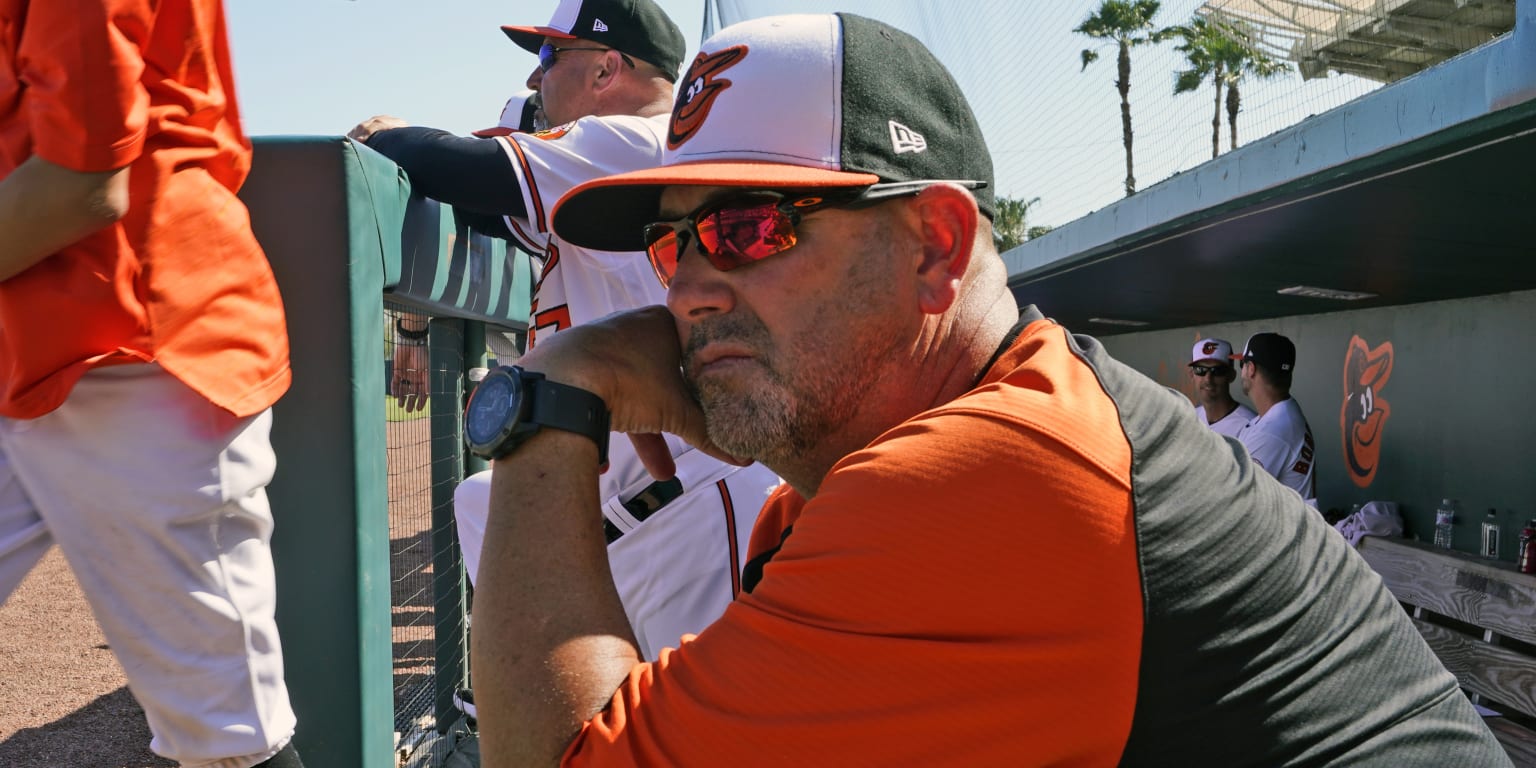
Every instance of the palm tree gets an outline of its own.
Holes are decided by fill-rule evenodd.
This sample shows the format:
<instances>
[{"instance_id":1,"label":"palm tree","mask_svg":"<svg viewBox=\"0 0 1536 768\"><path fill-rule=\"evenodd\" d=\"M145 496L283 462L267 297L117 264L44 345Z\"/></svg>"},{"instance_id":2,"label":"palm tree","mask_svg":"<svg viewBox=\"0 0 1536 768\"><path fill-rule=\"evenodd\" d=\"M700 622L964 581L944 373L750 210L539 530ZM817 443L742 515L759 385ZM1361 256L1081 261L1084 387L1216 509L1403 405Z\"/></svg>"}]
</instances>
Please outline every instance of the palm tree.
<instances>
[{"instance_id":1,"label":"palm tree","mask_svg":"<svg viewBox=\"0 0 1536 768\"><path fill-rule=\"evenodd\" d=\"M1120 96L1123 141L1126 157L1127 174L1125 182L1126 195L1131 196L1135 191L1133 152L1133 134L1129 98L1131 65L1130 48L1163 41L1172 32L1156 27L1153 18L1160 8L1160 0L1103 0L1098 10L1090 14L1074 31L1098 40L1113 42L1118 48L1118 76L1115 84ZM1082 71L1100 56L1096 50L1085 49L1081 51Z\"/></svg>"},{"instance_id":2,"label":"palm tree","mask_svg":"<svg viewBox=\"0 0 1536 768\"><path fill-rule=\"evenodd\" d=\"M1217 23L1210 22L1197 16L1188 24L1173 28L1174 33L1184 41L1175 48L1185 56L1190 68L1175 72L1174 94L1188 93L1199 89L1208 77L1213 87L1214 105L1212 124L1212 159L1219 155L1223 95L1226 85L1227 66L1230 56L1231 39L1222 32Z\"/></svg>"},{"instance_id":3,"label":"palm tree","mask_svg":"<svg viewBox=\"0 0 1536 768\"><path fill-rule=\"evenodd\" d=\"M1237 23L1221 25L1230 33L1232 41L1232 57L1227 62L1225 80L1227 86L1226 105L1228 117L1230 149L1237 149L1237 118L1240 107L1240 95L1239 86L1249 74L1262 79L1269 79L1291 70L1289 64L1273 59L1257 47L1254 35L1246 25Z\"/></svg>"},{"instance_id":4,"label":"palm tree","mask_svg":"<svg viewBox=\"0 0 1536 768\"><path fill-rule=\"evenodd\" d=\"M1001 197L996 198L996 211L993 225L995 241L999 252L1004 252L1020 244L1029 238L1031 229L1027 224L1028 212L1030 208L1040 202L1039 196L1030 199Z\"/></svg>"}]
</instances>

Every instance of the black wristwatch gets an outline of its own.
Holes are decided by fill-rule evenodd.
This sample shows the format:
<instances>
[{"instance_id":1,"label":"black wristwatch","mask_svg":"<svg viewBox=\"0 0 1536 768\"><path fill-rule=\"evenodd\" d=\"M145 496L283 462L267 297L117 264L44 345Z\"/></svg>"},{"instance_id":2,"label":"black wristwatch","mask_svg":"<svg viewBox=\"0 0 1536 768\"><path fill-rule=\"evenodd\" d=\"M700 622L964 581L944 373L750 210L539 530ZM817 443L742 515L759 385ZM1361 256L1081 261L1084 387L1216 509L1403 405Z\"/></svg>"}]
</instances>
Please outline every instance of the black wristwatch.
<instances>
[{"instance_id":1,"label":"black wristwatch","mask_svg":"<svg viewBox=\"0 0 1536 768\"><path fill-rule=\"evenodd\" d=\"M489 372L472 393L465 410L465 437L471 453L487 459L496 459L508 454L545 426L588 436L597 444L599 465L607 465L610 414L602 398L591 392L572 386L549 381L543 374L527 371L517 366L504 366Z\"/></svg>"}]
</instances>

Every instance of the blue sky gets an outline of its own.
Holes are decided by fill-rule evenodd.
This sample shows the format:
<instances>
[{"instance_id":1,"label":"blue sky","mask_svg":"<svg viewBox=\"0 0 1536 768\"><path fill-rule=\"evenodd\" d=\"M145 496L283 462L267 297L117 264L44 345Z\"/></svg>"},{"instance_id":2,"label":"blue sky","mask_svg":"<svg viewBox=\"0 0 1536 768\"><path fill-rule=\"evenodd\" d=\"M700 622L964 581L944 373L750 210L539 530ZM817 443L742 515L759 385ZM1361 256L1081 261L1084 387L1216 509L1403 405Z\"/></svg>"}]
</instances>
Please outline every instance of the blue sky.
<instances>
[{"instance_id":1,"label":"blue sky","mask_svg":"<svg viewBox=\"0 0 1536 768\"><path fill-rule=\"evenodd\" d=\"M511 43L498 28L503 24L541 24L548 21L557 3L551 0L226 0L236 76L246 130L251 134L340 134L373 114L393 114L410 122L462 133L495 124L508 95L520 88L537 59ZM661 1L695 49L702 22L701 0L665 0Z\"/></svg>"},{"instance_id":2,"label":"blue sky","mask_svg":"<svg viewBox=\"0 0 1536 768\"><path fill-rule=\"evenodd\" d=\"M551 17L557 0L227 0L231 42L245 126L249 134L341 134L372 114L388 114L461 134L494 124L507 97L521 87L537 58L512 44L499 30L500 24L541 24ZM835 4L810 0L720 0L727 13L751 14L847 10L878 18L918 36L938 54L964 88L982 124L995 165L999 195L1042 198L1030 222L1060 224L1121 198L1124 166L1112 49L1105 49L1099 62L1080 72L1079 52L1093 42L1070 31L1097 5L1097 0L841 0ZM1136 173L1141 188L1210 159L1210 93L1173 97L1170 83L1180 58L1169 45L1158 49L1138 49L1133 57L1132 100L1136 131ZM1304 82L1294 74L1273 83L1245 87L1239 139L1250 141L1367 92L1375 84L1340 76ZM702 26L703 0L658 0L683 30L693 56ZM1187 20L1201 0L1164 0L1161 25Z\"/></svg>"}]
</instances>

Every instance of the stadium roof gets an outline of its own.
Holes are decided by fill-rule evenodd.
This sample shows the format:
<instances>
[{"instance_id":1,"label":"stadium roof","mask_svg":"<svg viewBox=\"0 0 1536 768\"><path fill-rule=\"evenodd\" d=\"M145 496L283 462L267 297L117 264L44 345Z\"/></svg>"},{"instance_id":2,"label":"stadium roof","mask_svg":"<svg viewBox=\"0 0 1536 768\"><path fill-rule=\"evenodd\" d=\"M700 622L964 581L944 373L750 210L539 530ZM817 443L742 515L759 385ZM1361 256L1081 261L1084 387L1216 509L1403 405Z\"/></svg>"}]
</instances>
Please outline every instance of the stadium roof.
<instances>
[{"instance_id":1,"label":"stadium roof","mask_svg":"<svg viewBox=\"0 0 1536 768\"><path fill-rule=\"evenodd\" d=\"M1536 67L1536 0L1522 0L1520 27L1511 35L1221 156L1005 252L1014 296L1079 331L1104 335L1434 301L1536 289L1536 222L1529 205L1536 195ZM1343 300L1327 291L1357 294Z\"/></svg>"},{"instance_id":2,"label":"stadium roof","mask_svg":"<svg viewBox=\"0 0 1536 768\"><path fill-rule=\"evenodd\" d=\"M1295 62L1304 79L1325 77L1330 70L1388 83L1415 73L1510 32L1514 25L1516 0L1209 0L1197 12L1199 16L1243 22L1259 30L1260 46L1272 56Z\"/></svg>"}]
</instances>

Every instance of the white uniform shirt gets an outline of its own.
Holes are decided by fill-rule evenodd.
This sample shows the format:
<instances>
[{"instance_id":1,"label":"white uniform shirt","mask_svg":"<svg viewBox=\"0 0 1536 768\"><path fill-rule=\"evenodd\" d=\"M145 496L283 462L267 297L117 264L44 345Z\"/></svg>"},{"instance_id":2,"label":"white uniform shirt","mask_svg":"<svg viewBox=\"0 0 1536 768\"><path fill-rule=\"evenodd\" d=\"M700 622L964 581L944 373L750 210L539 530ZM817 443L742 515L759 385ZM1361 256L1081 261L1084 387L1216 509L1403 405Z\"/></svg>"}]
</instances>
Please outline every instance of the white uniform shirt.
<instances>
[{"instance_id":1,"label":"white uniform shirt","mask_svg":"<svg viewBox=\"0 0 1536 768\"><path fill-rule=\"evenodd\" d=\"M665 293L644 253L595 251L572 245L555 235L549 222L556 202L575 186L599 177L658 166L661 160L669 114L645 118L630 116L588 117L538 133L519 133L496 138L511 160L522 189L528 220L507 218L508 225L524 244L544 243L545 265L535 289L530 315L529 347L547 335L620 311L665 303ZM652 482L624 434L614 433L609 442L609 470L600 476L601 496L630 498ZM677 437L667 435L674 457L691 449Z\"/></svg>"},{"instance_id":2,"label":"white uniform shirt","mask_svg":"<svg viewBox=\"0 0 1536 768\"><path fill-rule=\"evenodd\" d=\"M713 459L671 435L666 435L685 492L641 522L622 506L653 483L626 435L614 432L609 440L609 469L599 477L604 517L624 534L608 546L610 569L645 658L654 660L662 647L676 646L681 633L696 633L720 615L736 594L747 545L756 516L779 479L759 463L742 469ZM666 294L644 252L601 252L572 245L555 235L550 224L555 204L575 186L599 177L659 166L670 114L651 117L621 116L588 117L545 131L496 138L517 173L528 217L506 221L519 243L544 254L545 263L534 292L529 335L530 347L549 335L616 312L665 303ZM489 497L489 471L467 479L456 492L456 507L467 566L476 567Z\"/></svg>"},{"instance_id":3,"label":"white uniform shirt","mask_svg":"<svg viewBox=\"0 0 1536 768\"><path fill-rule=\"evenodd\" d=\"M1295 400L1289 398L1274 405L1264 414L1251 419L1236 436L1247 449L1253 459L1284 485L1297 491L1303 498L1315 504L1315 446L1312 434L1303 413Z\"/></svg>"},{"instance_id":4,"label":"white uniform shirt","mask_svg":"<svg viewBox=\"0 0 1536 768\"><path fill-rule=\"evenodd\" d=\"M1239 403L1233 411L1220 420L1214 423L1209 423L1204 404L1195 407L1195 412L1199 423L1224 436L1236 438L1239 432L1248 422L1258 415L1248 406Z\"/></svg>"}]
</instances>

